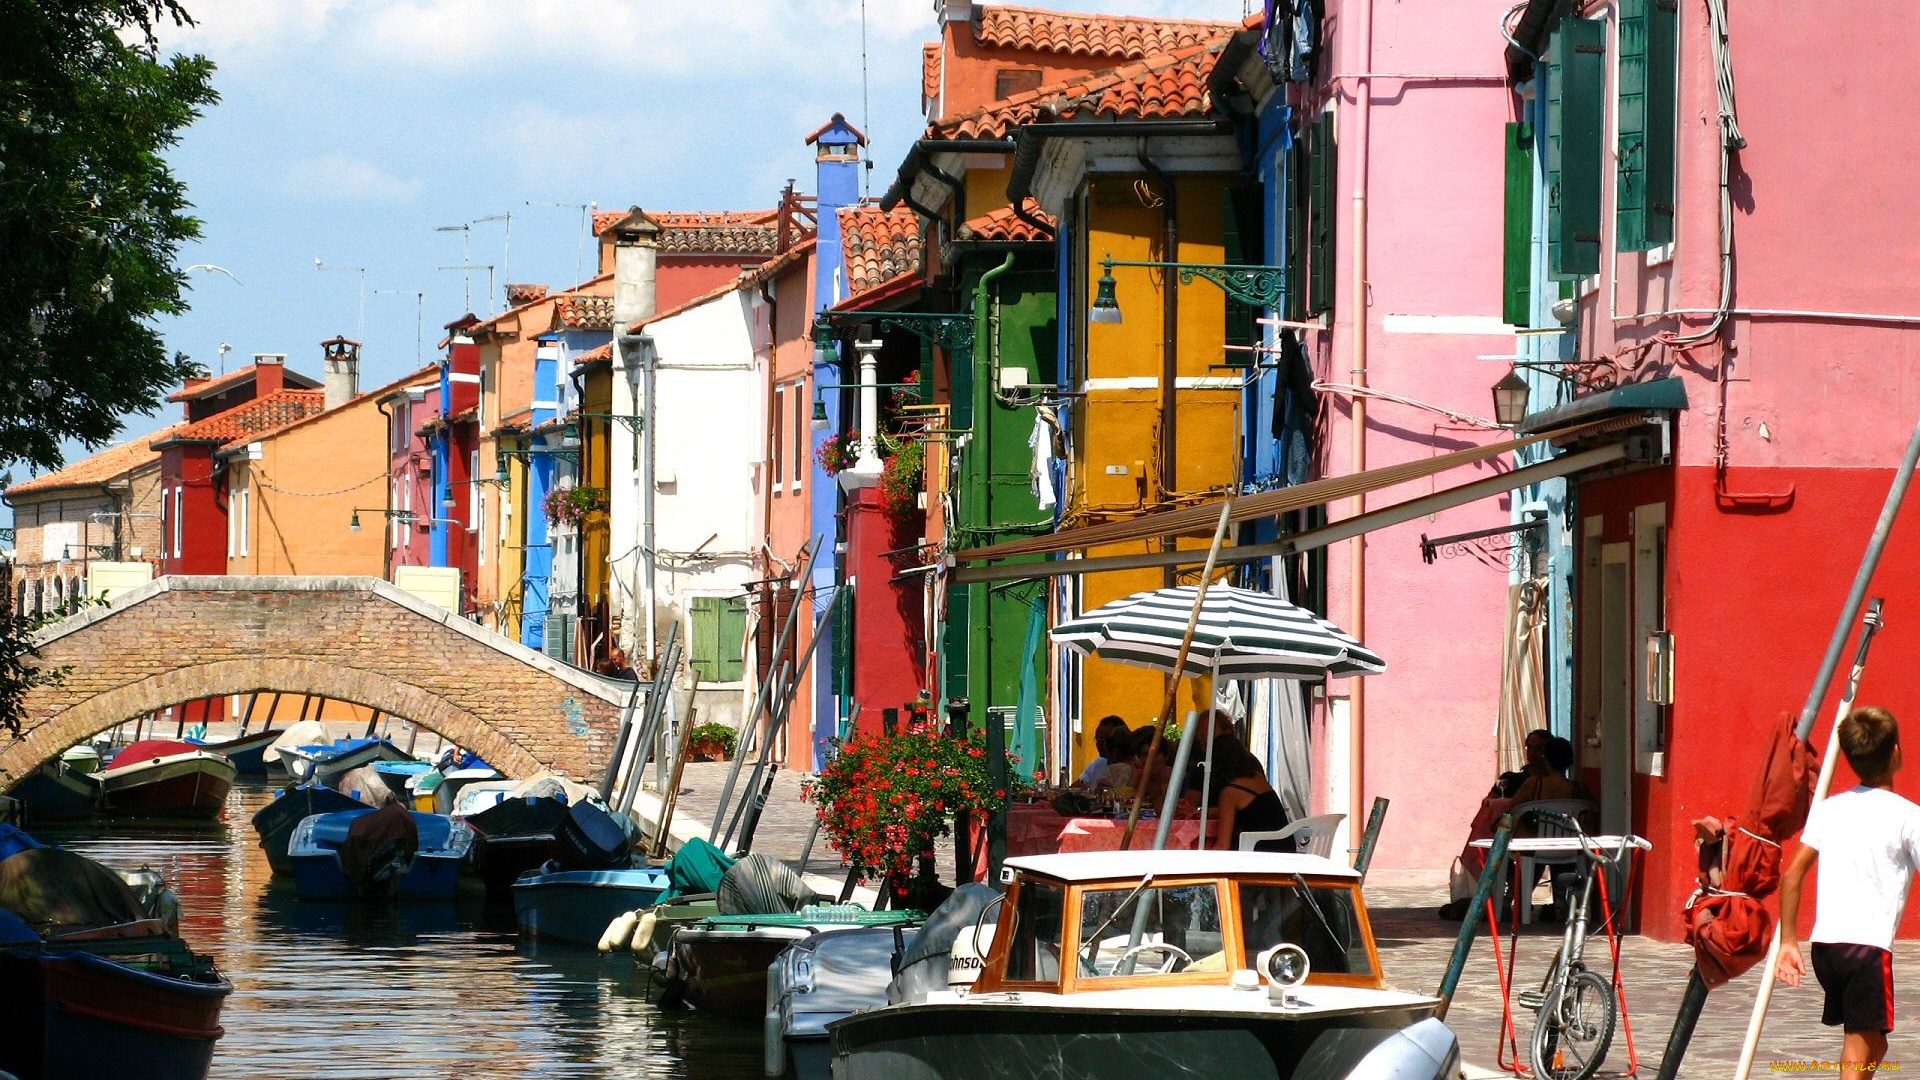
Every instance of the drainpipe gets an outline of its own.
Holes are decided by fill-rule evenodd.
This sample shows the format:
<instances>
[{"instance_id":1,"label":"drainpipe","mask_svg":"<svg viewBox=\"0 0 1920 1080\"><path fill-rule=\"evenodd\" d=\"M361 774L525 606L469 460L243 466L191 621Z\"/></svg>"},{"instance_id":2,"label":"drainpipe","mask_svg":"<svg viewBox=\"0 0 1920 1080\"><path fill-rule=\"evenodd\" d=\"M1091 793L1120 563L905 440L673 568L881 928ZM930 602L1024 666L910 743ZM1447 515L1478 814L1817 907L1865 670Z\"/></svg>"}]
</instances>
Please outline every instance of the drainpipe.
<instances>
[{"instance_id":1,"label":"drainpipe","mask_svg":"<svg viewBox=\"0 0 1920 1080\"><path fill-rule=\"evenodd\" d=\"M984 271L974 289L974 345L970 361L973 366L972 411L967 428L977 436L984 433L987 410L991 408L997 381L998 344L989 315L990 287L1015 265L1016 257L1009 251L1001 264ZM936 637L933 646L936 668L933 684L936 689L936 706L943 719L947 714L946 613L938 612L930 624ZM972 625L975 611L985 613L986 586L962 586L968 590L969 623L963 645L971 654L973 643ZM983 478L989 473L990 461L983 461L980 469L968 467L960 471L961 482L967 490L959 493L963 499L978 489L973 479L976 475ZM987 439L976 437L969 440L968 451L986 457L989 452Z\"/></svg>"},{"instance_id":2,"label":"drainpipe","mask_svg":"<svg viewBox=\"0 0 1920 1080\"><path fill-rule=\"evenodd\" d=\"M1368 158L1371 98L1371 80L1364 76L1354 79L1355 106L1352 194L1353 250L1350 295L1352 355L1351 379L1355 387L1364 389L1368 386L1367 219ZM1365 819L1365 679L1350 680L1349 769L1349 803L1347 827L1350 831ZM1365 641L1366 535L1354 536L1351 554L1351 613L1347 630L1357 640ZM1351 471L1356 474L1366 469L1367 396L1358 393L1353 397L1351 433ZM1359 0L1356 47L1358 71L1371 72L1372 0ZM1353 501L1353 517L1365 513L1365 493L1357 493Z\"/></svg>"},{"instance_id":3,"label":"drainpipe","mask_svg":"<svg viewBox=\"0 0 1920 1080\"><path fill-rule=\"evenodd\" d=\"M1161 443L1158 463L1162 496L1179 489L1176 475L1177 463L1177 369L1178 292L1173 272L1169 270L1164 281L1163 298L1162 369L1160 383ZM1161 191L1164 208L1163 241L1163 261L1178 262L1177 192L1172 181L1147 155L1144 136L1137 145L1136 158ZM1165 571L1167 583L1172 584L1174 570L1170 567ZM1168 550L1172 550L1177 541L1170 537L1166 539Z\"/></svg>"}]
</instances>

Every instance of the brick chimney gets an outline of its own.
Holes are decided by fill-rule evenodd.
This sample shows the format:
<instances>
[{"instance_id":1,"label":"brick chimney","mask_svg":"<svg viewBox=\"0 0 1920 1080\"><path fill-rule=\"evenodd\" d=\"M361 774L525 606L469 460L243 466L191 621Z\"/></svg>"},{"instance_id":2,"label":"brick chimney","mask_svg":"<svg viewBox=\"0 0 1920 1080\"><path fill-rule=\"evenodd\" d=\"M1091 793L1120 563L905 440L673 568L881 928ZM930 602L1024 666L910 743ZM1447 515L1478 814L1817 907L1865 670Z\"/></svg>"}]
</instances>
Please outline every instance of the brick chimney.
<instances>
[{"instance_id":1,"label":"brick chimney","mask_svg":"<svg viewBox=\"0 0 1920 1080\"><path fill-rule=\"evenodd\" d=\"M331 410L338 408L358 394L358 371L361 343L340 336L322 343L324 359L324 409Z\"/></svg>"},{"instance_id":2,"label":"brick chimney","mask_svg":"<svg viewBox=\"0 0 1920 1080\"><path fill-rule=\"evenodd\" d=\"M254 353L255 384L254 397L262 397L285 388L284 368L285 354Z\"/></svg>"}]
</instances>

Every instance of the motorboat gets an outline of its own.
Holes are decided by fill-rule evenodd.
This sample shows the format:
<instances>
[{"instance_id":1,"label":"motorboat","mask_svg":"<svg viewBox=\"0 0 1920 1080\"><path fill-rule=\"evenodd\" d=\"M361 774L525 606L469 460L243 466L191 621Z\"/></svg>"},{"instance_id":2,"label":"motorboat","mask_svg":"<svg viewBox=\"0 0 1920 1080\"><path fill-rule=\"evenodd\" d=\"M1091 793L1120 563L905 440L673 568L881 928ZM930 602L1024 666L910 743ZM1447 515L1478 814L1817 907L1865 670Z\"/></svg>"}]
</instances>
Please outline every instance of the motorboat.
<instances>
[{"instance_id":1,"label":"motorboat","mask_svg":"<svg viewBox=\"0 0 1920 1080\"><path fill-rule=\"evenodd\" d=\"M225 755L233 762L238 773L242 775L265 776L268 772L266 757L269 750L283 732L277 729L268 729L250 733L243 733L233 738L218 742L203 743L192 739L187 740L209 751Z\"/></svg>"},{"instance_id":2,"label":"motorboat","mask_svg":"<svg viewBox=\"0 0 1920 1080\"><path fill-rule=\"evenodd\" d=\"M1044 855L1007 860L1004 901L984 909L948 952L902 968L886 1006L855 1013L830 1025L834 1080L986 1080L990 1077L1234 1076L1238 1080L1332 1080L1358 1075L1433 1080L1459 1075L1459 1042L1437 1016L1440 998L1390 988L1383 975L1356 872L1327 858L1304 854L1201 850L1132 850ZM978 968L964 962L983 941Z\"/></svg>"},{"instance_id":3,"label":"motorboat","mask_svg":"<svg viewBox=\"0 0 1920 1080\"><path fill-rule=\"evenodd\" d=\"M886 1006L888 985L919 929L909 924L818 930L785 949L768 969L763 1036L765 1074L769 1077L795 1077L799 1080L828 1080L831 1055L828 1024L857 1011Z\"/></svg>"},{"instance_id":4,"label":"motorboat","mask_svg":"<svg viewBox=\"0 0 1920 1080\"><path fill-rule=\"evenodd\" d=\"M337 777L361 766L383 760L412 760L405 751L387 740L379 738L353 738L336 740L332 742L280 747L279 754L290 779L297 783L319 783L331 785Z\"/></svg>"},{"instance_id":5,"label":"motorboat","mask_svg":"<svg viewBox=\"0 0 1920 1080\"><path fill-rule=\"evenodd\" d=\"M309 816L297 824L287 847L298 892L303 900L391 899L414 900L450 900L455 897L472 834L465 824L442 815L421 814L394 802L380 809L352 809Z\"/></svg>"},{"instance_id":6,"label":"motorboat","mask_svg":"<svg viewBox=\"0 0 1920 1080\"><path fill-rule=\"evenodd\" d=\"M233 988L206 956L193 953L177 934L177 902L152 870L120 874L74 853L45 847L20 831L0 826L0 1074L62 1080L105 1080L133 1075L160 1080L202 1080L209 1070L215 1041L221 1037L220 1013Z\"/></svg>"},{"instance_id":7,"label":"motorboat","mask_svg":"<svg viewBox=\"0 0 1920 1080\"><path fill-rule=\"evenodd\" d=\"M564 848L556 832L568 816L569 805L555 797L526 797L497 801L466 798L482 794L469 787L453 816L465 821L474 834L469 856L470 869L481 879L490 898L510 896L521 876L559 860ZM578 870L586 868L561 865L561 869ZM485 804L481 810L472 810L476 802Z\"/></svg>"},{"instance_id":8,"label":"motorboat","mask_svg":"<svg viewBox=\"0 0 1920 1080\"><path fill-rule=\"evenodd\" d=\"M90 773L99 769L102 761L99 749L90 743L82 743L69 748L60 755L60 760L70 768L82 773Z\"/></svg>"},{"instance_id":9,"label":"motorboat","mask_svg":"<svg viewBox=\"0 0 1920 1080\"><path fill-rule=\"evenodd\" d=\"M19 803L22 815L33 822L72 820L91 818L99 812L101 797L99 781L91 774L78 771L59 758L44 763L16 783L8 794Z\"/></svg>"},{"instance_id":10,"label":"motorboat","mask_svg":"<svg viewBox=\"0 0 1920 1080\"><path fill-rule=\"evenodd\" d=\"M432 763L410 759L383 759L372 762L371 767L395 798L404 801L410 799L406 781L413 777L431 771L433 767Z\"/></svg>"},{"instance_id":11,"label":"motorboat","mask_svg":"<svg viewBox=\"0 0 1920 1080\"><path fill-rule=\"evenodd\" d=\"M493 768L481 764L476 766L449 770L440 770L441 781L433 788L434 812L449 815L453 813L460 792L469 785L480 783L495 783L506 782L502 774Z\"/></svg>"},{"instance_id":12,"label":"motorboat","mask_svg":"<svg viewBox=\"0 0 1920 1080\"><path fill-rule=\"evenodd\" d=\"M289 773L287 754L299 747L310 745L324 745L331 742L332 738L325 724L317 720L307 719L298 719L281 730L263 753L263 763L269 776Z\"/></svg>"},{"instance_id":13,"label":"motorboat","mask_svg":"<svg viewBox=\"0 0 1920 1080\"><path fill-rule=\"evenodd\" d=\"M587 945L598 944L610 924L624 913L654 905L669 884L666 872L661 868L632 869L527 871L511 887L518 927L527 935Z\"/></svg>"},{"instance_id":14,"label":"motorboat","mask_svg":"<svg viewBox=\"0 0 1920 1080\"><path fill-rule=\"evenodd\" d=\"M137 816L215 818L223 811L236 770L229 758L189 743L170 740L142 740L128 746L115 755L110 766L94 774L100 784L102 810L110 815Z\"/></svg>"},{"instance_id":15,"label":"motorboat","mask_svg":"<svg viewBox=\"0 0 1920 1080\"><path fill-rule=\"evenodd\" d=\"M699 1011L746 1022L763 1019L767 1006L768 970L784 950L822 930L833 928L916 926L927 917L920 911L870 911L856 905L816 905L795 911L766 914L719 914L679 927L671 941L666 974L669 1001L677 996Z\"/></svg>"},{"instance_id":16,"label":"motorboat","mask_svg":"<svg viewBox=\"0 0 1920 1080\"><path fill-rule=\"evenodd\" d=\"M288 785L253 815L252 824L258 836L259 845L265 852L275 876L292 873L293 864L289 854L289 844L296 827L305 819L314 815L366 808L367 804L322 784Z\"/></svg>"}]
</instances>

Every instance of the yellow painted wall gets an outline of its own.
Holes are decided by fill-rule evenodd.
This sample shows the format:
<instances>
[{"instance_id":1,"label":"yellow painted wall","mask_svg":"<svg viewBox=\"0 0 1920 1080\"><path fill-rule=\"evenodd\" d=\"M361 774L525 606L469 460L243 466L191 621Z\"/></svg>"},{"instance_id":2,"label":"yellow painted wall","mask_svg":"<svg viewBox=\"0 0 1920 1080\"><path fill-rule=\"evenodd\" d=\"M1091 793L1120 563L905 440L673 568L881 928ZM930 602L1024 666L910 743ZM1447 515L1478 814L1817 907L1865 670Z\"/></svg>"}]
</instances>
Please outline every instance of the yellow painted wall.
<instances>
[{"instance_id":1,"label":"yellow painted wall","mask_svg":"<svg viewBox=\"0 0 1920 1080\"><path fill-rule=\"evenodd\" d=\"M610 365L596 365L582 381L581 412L602 414L599 418L582 418L579 422L581 443L580 482L586 486L608 489L610 485L610 442L607 415L612 413L612 371ZM581 524L580 535L582 557L581 596L596 604L604 603L610 612L614 607L608 594L611 579L607 561L610 545L610 525L607 513L595 513ZM597 627L595 633L607 633L611 627Z\"/></svg>"},{"instance_id":2,"label":"yellow painted wall","mask_svg":"<svg viewBox=\"0 0 1920 1080\"><path fill-rule=\"evenodd\" d=\"M490 505L495 506L494 539L492 550L496 552L497 595L502 604L501 613L496 628L516 640L520 638L524 596L521 581L525 567L526 524L528 511L526 459L522 457L505 458L509 483L504 487L494 486ZM522 445L519 440L506 439L496 442L496 448L514 449Z\"/></svg>"},{"instance_id":3,"label":"yellow painted wall","mask_svg":"<svg viewBox=\"0 0 1920 1080\"><path fill-rule=\"evenodd\" d=\"M1237 380L1225 369L1225 296L1218 287L1201 279L1179 286L1176 271L1121 266L1113 271L1123 320L1120 324L1087 324L1086 397L1072 464L1076 503L1103 520L1167 504L1170 491L1191 501L1234 482L1237 462ZM1084 296L1092 297L1106 255L1117 260L1216 263L1224 258L1226 176L1176 178L1177 250L1165 251L1165 207L1143 202L1133 174L1092 177L1083 205L1087 230ZM1089 660L1082 671L1080 740L1074 771L1096 754L1091 742L1098 718L1117 713L1135 727L1153 720L1165 699L1165 675L1160 672ZM1158 476L1161 374L1165 325L1162 295L1169 286L1178 291L1176 372L1179 380L1217 379L1219 388L1187 387L1176 392L1175 476ZM1081 579L1081 610L1170 583L1161 569L1092 574ZM1202 680L1186 680L1174 717L1204 706L1208 691ZM1110 545L1088 551L1090 557L1161 549L1157 541ZM1109 466L1124 467L1125 475L1109 474Z\"/></svg>"},{"instance_id":4,"label":"yellow painted wall","mask_svg":"<svg viewBox=\"0 0 1920 1080\"><path fill-rule=\"evenodd\" d=\"M228 561L228 573L249 574L383 576L387 525L385 514L389 486L388 425L370 394L260 441L261 458L254 462L239 454L230 460L229 492L249 491L251 504L247 514L247 554L239 555L237 545ZM348 523L359 508L361 528L353 532Z\"/></svg>"},{"instance_id":5,"label":"yellow painted wall","mask_svg":"<svg viewBox=\"0 0 1920 1080\"><path fill-rule=\"evenodd\" d=\"M1011 171L1010 167L968 169L964 180L966 192L963 221L992 212L1008 205L1007 186Z\"/></svg>"}]
</instances>

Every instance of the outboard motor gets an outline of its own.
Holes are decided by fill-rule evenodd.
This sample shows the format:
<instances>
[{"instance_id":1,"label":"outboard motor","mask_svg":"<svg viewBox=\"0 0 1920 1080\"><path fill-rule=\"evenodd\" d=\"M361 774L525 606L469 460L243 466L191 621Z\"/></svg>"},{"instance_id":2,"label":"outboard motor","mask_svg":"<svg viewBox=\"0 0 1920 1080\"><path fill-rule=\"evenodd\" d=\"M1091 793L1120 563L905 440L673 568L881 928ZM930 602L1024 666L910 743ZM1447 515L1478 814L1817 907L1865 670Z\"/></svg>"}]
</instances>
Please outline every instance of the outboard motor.
<instances>
[{"instance_id":1,"label":"outboard motor","mask_svg":"<svg viewBox=\"0 0 1920 1080\"><path fill-rule=\"evenodd\" d=\"M410 870L419 846L418 827L411 813L399 803L391 803L384 807L360 816L353 821L340 848L338 858L343 872L363 897L375 898L392 896L397 890L400 879Z\"/></svg>"},{"instance_id":2,"label":"outboard motor","mask_svg":"<svg viewBox=\"0 0 1920 1080\"><path fill-rule=\"evenodd\" d=\"M922 1000L932 992L948 990L950 983L950 969L955 959L955 946L963 931L971 933L988 905L1000 899L1003 894L993 885L976 882L962 885L932 914L901 956L897 973L887 988L888 1004Z\"/></svg>"}]
</instances>

